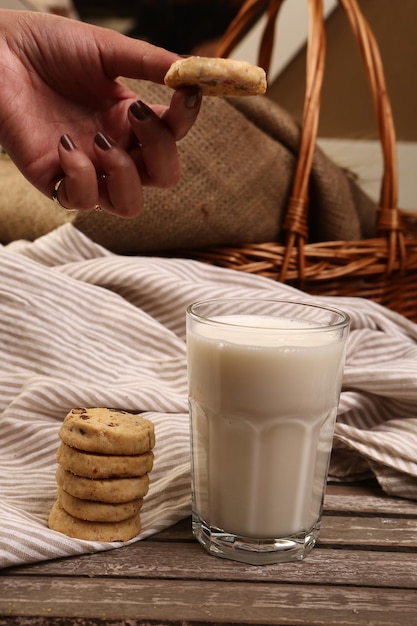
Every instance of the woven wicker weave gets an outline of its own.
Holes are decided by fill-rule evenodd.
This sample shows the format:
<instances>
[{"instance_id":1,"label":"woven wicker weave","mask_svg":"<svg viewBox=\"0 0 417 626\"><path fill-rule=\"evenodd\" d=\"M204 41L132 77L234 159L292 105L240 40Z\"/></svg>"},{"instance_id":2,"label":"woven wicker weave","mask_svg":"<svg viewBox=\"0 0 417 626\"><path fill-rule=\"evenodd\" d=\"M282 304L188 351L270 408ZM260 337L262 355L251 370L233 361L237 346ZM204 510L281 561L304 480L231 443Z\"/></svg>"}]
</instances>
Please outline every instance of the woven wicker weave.
<instances>
[{"instance_id":1,"label":"woven wicker weave","mask_svg":"<svg viewBox=\"0 0 417 626\"><path fill-rule=\"evenodd\" d=\"M398 181L395 131L378 46L371 30L360 9L356 0L338 0L344 9L361 53L370 84L378 127L384 163L377 223L377 238L358 241L338 241L309 244L307 220L309 179L317 135L325 56L325 33L322 0L308 0L309 26L307 53L306 87L300 148L294 176L292 191L284 222L285 244L274 242L244 245L236 248L217 248L201 250L191 255L195 258L226 267L270 277L297 286L310 293L318 295L355 296L368 298L402 314L417 322L417 213L403 212L398 209ZM252 23L264 12L267 18L259 56L259 63L268 73L274 41L275 22L284 0L247 0L226 33L218 51L218 56L228 56Z\"/></svg>"}]
</instances>

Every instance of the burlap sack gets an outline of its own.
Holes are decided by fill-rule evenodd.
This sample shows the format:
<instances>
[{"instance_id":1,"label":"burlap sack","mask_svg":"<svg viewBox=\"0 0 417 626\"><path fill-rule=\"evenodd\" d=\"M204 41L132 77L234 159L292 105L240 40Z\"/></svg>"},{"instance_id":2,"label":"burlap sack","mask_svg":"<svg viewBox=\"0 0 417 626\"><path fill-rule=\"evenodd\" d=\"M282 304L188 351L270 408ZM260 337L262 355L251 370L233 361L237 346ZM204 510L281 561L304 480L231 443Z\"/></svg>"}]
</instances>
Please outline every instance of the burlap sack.
<instances>
[{"instance_id":1,"label":"burlap sack","mask_svg":"<svg viewBox=\"0 0 417 626\"><path fill-rule=\"evenodd\" d=\"M175 188L168 190L145 188L145 208L134 220L127 220L104 213L79 211L67 212L32 188L10 161L0 159L0 241L4 243L21 238L32 240L69 221L87 236L111 250L120 254L153 253L214 245L234 245L247 242L262 242L278 240L281 233L281 225L290 192L299 140L299 126L285 111L266 97L230 99L205 98L198 120L188 135L179 144L182 172L182 179ZM312 170L310 222L312 240L339 240L358 239L374 235L376 206L357 186L348 174L317 149ZM165 87L141 81L125 80L146 103L168 102L172 92Z\"/></svg>"}]
</instances>

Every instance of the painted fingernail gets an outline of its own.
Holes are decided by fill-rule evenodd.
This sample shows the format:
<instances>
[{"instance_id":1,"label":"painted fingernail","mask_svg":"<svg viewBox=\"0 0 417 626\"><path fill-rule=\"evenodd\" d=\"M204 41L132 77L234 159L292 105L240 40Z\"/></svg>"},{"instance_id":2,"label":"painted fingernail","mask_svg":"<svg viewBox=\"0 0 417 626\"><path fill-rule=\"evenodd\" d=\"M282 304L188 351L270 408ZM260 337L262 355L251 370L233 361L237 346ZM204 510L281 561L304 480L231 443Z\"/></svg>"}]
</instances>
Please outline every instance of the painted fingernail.
<instances>
[{"instance_id":1,"label":"painted fingernail","mask_svg":"<svg viewBox=\"0 0 417 626\"><path fill-rule=\"evenodd\" d=\"M140 121L144 121L148 119L152 116L153 112L145 103L139 100L133 103L130 107L130 111L135 118Z\"/></svg>"},{"instance_id":2,"label":"painted fingernail","mask_svg":"<svg viewBox=\"0 0 417 626\"><path fill-rule=\"evenodd\" d=\"M66 134L65 133L62 137L61 135L60 141L61 145L68 151L76 150L76 146L70 137Z\"/></svg>"},{"instance_id":3,"label":"painted fingernail","mask_svg":"<svg viewBox=\"0 0 417 626\"><path fill-rule=\"evenodd\" d=\"M202 94L200 89L196 89L195 91L192 91L186 95L184 102L185 106L190 109L193 108L197 107L200 103L201 102Z\"/></svg>"},{"instance_id":4,"label":"painted fingernail","mask_svg":"<svg viewBox=\"0 0 417 626\"><path fill-rule=\"evenodd\" d=\"M100 132L95 136L94 140L97 146L103 150L108 150L112 148L113 144L110 138L102 133Z\"/></svg>"}]
</instances>

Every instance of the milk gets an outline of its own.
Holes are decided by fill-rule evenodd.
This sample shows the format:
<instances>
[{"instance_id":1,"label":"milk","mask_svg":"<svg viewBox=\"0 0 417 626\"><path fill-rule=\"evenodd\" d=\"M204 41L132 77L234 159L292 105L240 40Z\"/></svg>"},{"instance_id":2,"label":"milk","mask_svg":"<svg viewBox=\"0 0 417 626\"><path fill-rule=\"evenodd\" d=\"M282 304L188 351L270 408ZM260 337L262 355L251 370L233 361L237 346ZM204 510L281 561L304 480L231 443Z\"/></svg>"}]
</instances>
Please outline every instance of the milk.
<instances>
[{"instance_id":1,"label":"milk","mask_svg":"<svg viewBox=\"0 0 417 626\"><path fill-rule=\"evenodd\" d=\"M318 326L303 320L245 315L228 315L215 318L215 324L190 323L187 334L189 369L189 389L192 438L194 508L198 516L209 526L241 536L255 538L275 538L286 537L312 529L320 517L343 369L344 343L340 331L332 330L325 332Z\"/></svg>"}]
</instances>

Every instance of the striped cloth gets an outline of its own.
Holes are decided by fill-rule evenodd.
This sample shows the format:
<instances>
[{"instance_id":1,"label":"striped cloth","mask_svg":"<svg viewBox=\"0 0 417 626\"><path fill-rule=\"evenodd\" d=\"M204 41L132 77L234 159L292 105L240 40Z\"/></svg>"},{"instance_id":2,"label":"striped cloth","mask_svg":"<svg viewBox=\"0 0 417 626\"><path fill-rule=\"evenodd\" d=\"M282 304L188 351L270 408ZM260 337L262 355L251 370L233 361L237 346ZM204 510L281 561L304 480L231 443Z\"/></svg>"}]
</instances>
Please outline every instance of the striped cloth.
<instances>
[{"instance_id":1,"label":"striped cloth","mask_svg":"<svg viewBox=\"0 0 417 626\"><path fill-rule=\"evenodd\" d=\"M0 567L107 549L120 545L70 539L47 528L47 516L56 496L55 460L60 422L73 406L107 406L142 412L155 423L157 441L150 489L142 511L142 538L159 531L190 514L190 479L185 334L185 308L191 301L208 297L231 296L288 298L307 301L310 297L292 288L269 280L182 259L127 257L111 254L67 224L33 243L16 242L0 248L1 358L0 406ZM352 318L344 382L335 434L331 476L341 481L375 476L388 494L417 499L417 325L367 300L333 297L320 300L348 311Z\"/></svg>"}]
</instances>

